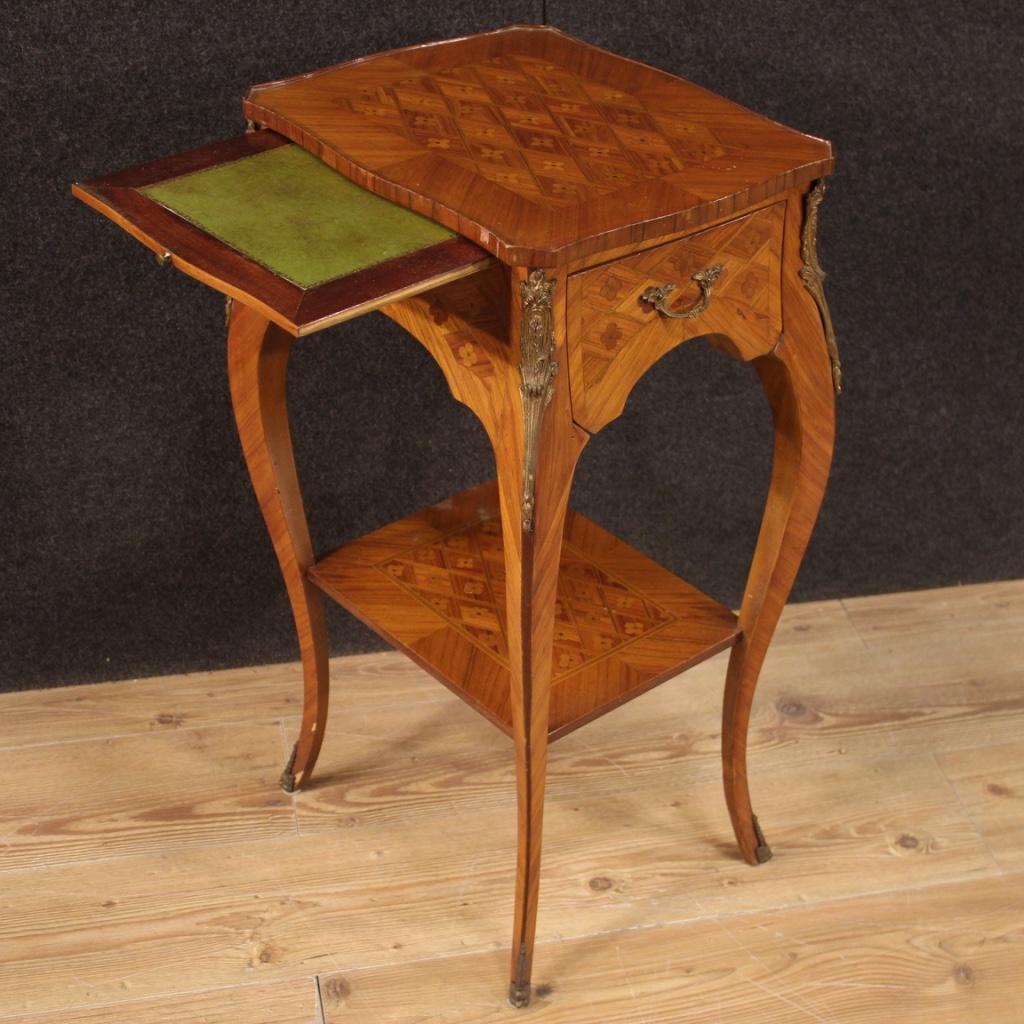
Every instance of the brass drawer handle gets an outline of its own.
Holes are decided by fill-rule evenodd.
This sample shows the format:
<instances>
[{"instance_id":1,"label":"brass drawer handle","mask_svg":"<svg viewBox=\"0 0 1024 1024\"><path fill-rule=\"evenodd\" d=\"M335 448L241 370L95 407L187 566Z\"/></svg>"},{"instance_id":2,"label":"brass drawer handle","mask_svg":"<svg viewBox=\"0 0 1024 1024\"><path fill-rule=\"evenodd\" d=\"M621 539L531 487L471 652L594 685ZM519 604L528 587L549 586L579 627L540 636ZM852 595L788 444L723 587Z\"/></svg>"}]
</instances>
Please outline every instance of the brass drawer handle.
<instances>
[{"instance_id":1,"label":"brass drawer handle","mask_svg":"<svg viewBox=\"0 0 1024 1024\"><path fill-rule=\"evenodd\" d=\"M692 319L704 312L709 306L712 296L712 287L724 270L724 264L714 264L692 275L691 279L697 283L701 292L701 299L689 309L681 312L671 310L665 304L666 298L677 286L672 283L667 283L659 288L650 287L641 296L641 300L650 304L653 308L666 317L681 319Z\"/></svg>"}]
</instances>

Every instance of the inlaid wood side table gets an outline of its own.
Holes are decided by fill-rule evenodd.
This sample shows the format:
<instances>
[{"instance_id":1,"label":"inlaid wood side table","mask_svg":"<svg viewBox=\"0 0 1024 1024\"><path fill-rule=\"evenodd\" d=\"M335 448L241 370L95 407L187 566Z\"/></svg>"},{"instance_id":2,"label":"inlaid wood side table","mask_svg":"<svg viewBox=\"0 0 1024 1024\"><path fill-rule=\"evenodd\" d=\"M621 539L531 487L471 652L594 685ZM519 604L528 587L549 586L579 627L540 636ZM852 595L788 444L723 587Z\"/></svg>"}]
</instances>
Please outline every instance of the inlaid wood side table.
<instances>
[{"instance_id":1,"label":"inlaid wood side table","mask_svg":"<svg viewBox=\"0 0 1024 1024\"><path fill-rule=\"evenodd\" d=\"M759 670L812 531L828 476L841 372L815 252L817 211L833 161L830 144L773 123L679 78L600 50L550 28L527 26L379 54L311 74L250 89L243 105L250 131L236 139L75 186L73 191L178 268L228 296L228 375L243 451L290 597L302 658L306 697L300 735L282 780L289 792L310 780L327 721L328 663L323 596L336 600L514 738L520 828L509 998L518 1007L528 1003L536 921L546 763L549 743L725 648L732 648L725 683L722 746L726 799L741 854L753 865L772 856L749 800L746 759L748 721ZM638 380L666 352L697 336L754 367L773 411L775 442L770 493L738 616L567 507L574 471L588 438L618 416ZM376 308L411 333L435 359L456 398L477 414L493 447L497 478L323 555L312 550L292 454L285 400L286 367L295 339Z\"/></svg>"}]
</instances>

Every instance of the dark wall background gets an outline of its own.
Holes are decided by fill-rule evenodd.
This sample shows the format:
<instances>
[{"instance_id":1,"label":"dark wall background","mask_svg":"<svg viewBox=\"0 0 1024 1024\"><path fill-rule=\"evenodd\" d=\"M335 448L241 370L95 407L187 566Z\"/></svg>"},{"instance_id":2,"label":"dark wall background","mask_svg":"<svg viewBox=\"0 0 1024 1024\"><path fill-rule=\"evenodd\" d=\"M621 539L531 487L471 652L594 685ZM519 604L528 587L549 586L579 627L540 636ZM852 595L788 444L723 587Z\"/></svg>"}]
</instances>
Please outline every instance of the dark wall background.
<instances>
[{"instance_id":1,"label":"dark wall background","mask_svg":"<svg viewBox=\"0 0 1024 1024\"><path fill-rule=\"evenodd\" d=\"M1020 292L1022 23L1016 2L841 4L820 2L614 3L603 0L354 4L337 2L135 3L104 0L89 5L37 2L4 27L3 349L0 353L0 529L0 689L52 685L293 658L296 654L285 596L238 450L225 381L222 303L215 294L176 272L159 269L141 246L68 195L69 182L237 134L245 87L381 49L544 18L583 38L683 75L787 124L835 140L840 166L823 211L821 252L847 376L832 485L794 597L812 599L1024 576ZM767 483L770 426L751 371L696 343L673 352L642 382L624 416L590 443L573 496L580 509L725 601L738 602ZM417 344L376 313L306 340L295 352L291 389L296 448L315 540L321 551L491 475L491 458L477 422L450 399L440 374ZM379 647L376 638L338 610L331 620L335 652Z\"/></svg>"}]
</instances>

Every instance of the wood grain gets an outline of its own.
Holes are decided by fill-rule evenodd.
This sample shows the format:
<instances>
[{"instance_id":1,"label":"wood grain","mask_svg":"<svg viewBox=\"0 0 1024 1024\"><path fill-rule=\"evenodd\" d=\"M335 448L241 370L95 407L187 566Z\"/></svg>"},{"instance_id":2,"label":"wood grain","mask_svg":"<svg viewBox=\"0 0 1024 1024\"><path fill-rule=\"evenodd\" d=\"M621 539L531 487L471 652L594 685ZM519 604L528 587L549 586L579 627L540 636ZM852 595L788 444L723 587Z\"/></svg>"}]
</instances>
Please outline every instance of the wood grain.
<instances>
[{"instance_id":1,"label":"wood grain","mask_svg":"<svg viewBox=\"0 0 1024 1024\"><path fill-rule=\"evenodd\" d=\"M292 601L306 676L302 720L276 695L264 711L215 709L233 723L173 728L174 712L111 724L116 739L94 732L102 727L94 711L73 742L0 740L0 760L32 781L12 800L1 830L0 1015L166 1000L188 983L197 999L218 988L322 979L333 1018L400 1019L411 1006L417 1018L435 1012L438 980L479 961L481 976L446 987L442 1011L453 1020L494 1019L493 961L515 895L510 978L514 1003L528 999L537 936L554 985L538 987L537 1014L579 1020L706 1019L712 1004L732 1019L882 1019L877 987L900 991L904 1017L997 1020L1009 981L1007 949L1019 960L1019 657L1001 641L1020 625L1021 601L978 597L833 603L819 619L803 614L814 639L783 655L764 675L777 688L755 708L755 686L817 515L832 449L832 391L818 310L799 279L803 196L811 180L832 170L831 146L784 129L660 71L612 56L553 30L524 27L393 52L250 92L247 108L254 119L277 126L359 183L454 227L509 264L499 267L471 243L344 283L343 294L299 295L141 206L122 178L77 192L176 265L244 301L230 312L229 373L243 450ZM284 399L290 337L381 303L434 357L458 399L481 419L495 454L497 488L466 526L415 537L417 520L371 569L392 566L387 582L420 604L406 613L456 689L467 675L502 701L475 701L512 731L515 764L445 699L407 701L408 676L388 696L350 700L331 767L293 806L243 787L227 791L226 768L243 766L265 783L265 760L287 734L299 734L290 784L306 783L324 737L328 674L321 600L306 576L315 566L294 468ZM620 411L635 381L668 347L708 331L729 354L753 361L776 423L773 480L739 619L720 729L710 709L712 673L651 695L549 757L548 741L696 659L660 661L650 649L672 629L671 587L567 507L576 462L589 436ZM560 368L540 428L532 523L524 523L524 292L530 266L553 267L548 275L552 355ZM686 333L636 320L635 292L672 259L684 285L697 260L729 262L715 312ZM768 852L753 815L746 768L748 748L761 755L757 799L785 856L754 876L732 855L709 774L719 737L728 804L740 850L753 863ZM585 643L578 597L562 584L602 585L614 635L599 659ZM474 618L451 606L456 582L495 584ZM639 600L620 635L613 600ZM968 628L993 643L969 655ZM549 834L540 907L541 832ZM280 145L269 132L241 148ZM711 609L736 636L732 613ZM384 751L405 748L389 772ZM481 574L447 556L481 561Z\"/></svg>"},{"instance_id":2,"label":"wood grain","mask_svg":"<svg viewBox=\"0 0 1024 1024\"><path fill-rule=\"evenodd\" d=\"M973 673L963 674L952 664L944 676L940 670L918 671L913 655L908 665L896 657L876 658L864 650L839 601L791 606L786 611L762 673L750 728L750 757L760 773L782 767L813 772L824 759L867 764L896 753L929 759L934 751L1013 742L1024 724L1024 661L982 657L986 641L965 641L966 656L978 655ZM424 705L404 718L401 732L380 734L363 715L342 740L328 736L320 766L326 784L298 802L302 830L331 830L361 821L396 822L449 809L452 791L471 788L474 802L503 803L512 774L504 746L490 737L490 728L447 695L440 705ZM607 785L613 779L657 779L671 764L685 771L686 785L713 779L720 745L719 699L726 655L719 655L555 745L551 753L552 784L582 797L590 784ZM347 682L344 690L356 702L360 694ZM385 743L394 754L383 760L378 756Z\"/></svg>"},{"instance_id":3,"label":"wood grain","mask_svg":"<svg viewBox=\"0 0 1024 1024\"><path fill-rule=\"evenodd\" d=\"M537 473L538 505L551 500L557 535L519 533L516 492L523 478L522 420L511 367L519 339L517 290L526 287L527 274L514 266L509 274L510 318L496 318L494 296L504 278L500 273L444 289L445 298L421 296L385 310L423 342L445 374L453 395L475 411L492 443L497 463L505 576L505 637L509 643L509 701L517 757L520 803L520 839L516 936L525 921L524 939L513 942L512 1002L519 1006L529 999L530 942L536 891L547 740L558 731L556 697L569 689L552 690L552 641L566 508L575 462L588 436L584 428L603 425L623 405L633 385L650 364L642 336L632 361L626 359L609 375L600 413L583 422L574 404L587 383L586 371L553 379L554 415L545 416ZM728 254L742 265L734 284L761 294L765 312L759 331L746 332L757 309L730 303L718 343L732 355L753 360L772 406L775 428L773 479L741 613L741 634L730 660L723 711L722 754L726 799L743 856L754 865L772 856L751 806L746 759L748 724L761 664L800 564L827 482L834 426L833 393L821 370L825 349L819 313L802 284L799 238L804 216L803 192L791 189L784 205L762 209L717 229L713 247L689 240L671 245L676 261ZM388 627L381 632L450 684L493 720L501 724L505 686L494 665L502 653L499 642L477 648L450 624L464 615L452 607L451 593L435 593L418 608L406 599L397 616L380 580L341 557L332 591L369 623L412 624L411 643ZM601 303L561 272L549 279L535 270L554 296L551 313L555 367L572 362L568 319L589 318ZM621 265L623 274L660 265L660 254L640 254L576 276L594 280L599 298ZM598 692L581 669L578 688L596 711L595 695L613 706L630 687L609 679ZM433 573L451 588L446 571L396 562L394 549L383 556L424 597L421 577ZM489 636L500 638L503 626L491 601ZM423 612L443 604L441 630ZM648 674L660 682L674 670L661 664ZM406 544L426 549L415 525ZM763 252L766 266L750 268L747 263ZM579 332L575 358L581 358L585 333ZM773 337L781 321L786 333ZM435 649L425 657L424 643ZM366 596L374 607L366 614Z\"/></svg>"},{"instance_id":4,"label":"wood grain","mask_svg":"<svg viewBox=\"0 0 1024 1024\"><path fill-rule=\"evenodd\" d=\"M878 754L866 770L850 758L839 758L834 766L796 773L788 768L761 769L758 787L761 801L782 824L776 838L779 856L765 872L750 872L730 846L727 817L718 805L718 779L683 760L663 764L659 772L639 771L627 761L615 773L587 774L585 760L550 758L548 774L547 844L543 874L545 896L538 915L541 936L648 926L662 922L826 900L999 872L984 840L956 802L936 765L928 759L907 759ZM493 757L485 758L481 779L467 759L453 757L443 778L425 771L409 814L397 814L397 804L415 787L401 764L392 786L339 778L328 793L323 787L304 793L296 807L304 835L334 835L339 842L350 843L349 832L363 828L418 836L443 827L453 840L474 825L493 834L498 845L472 843L474 869L492 875L501 871L500 850L512 830L500 817L509 811L510 770L497 780ZM800 820L801 808L826 805L829 791L842 793L842 806L820 811L813 823ZM436 744L416 744L409 757L428 764L448 738L440 736ZM469 803L456 818L443 799L444 788L469 796ZM898 777L905 791L884 790L886 776ZM604 831L596 848L589 832L604 820ZM603 748L591 748L591 761L603 755Z\"/></svg>"},{"instance_id":5,"label":"wood grain","mask_svg":"<svg viewBox=\"0 0 1024 1024\"><path fill-rule=\"evenodd\" d=\"M832 169L829 144L784 129L676 78L598 50L555 30L524 27L387 54L249 93L251 119L281 128L344 173L476 239L508 265L493 266L462 239L332 282L313 295L213 240L136 190L164 175L281 145L273 136L229 143L91 183L75 192L181 267L242 301L229 308L228 367L233 405L246 462L288 588L303 663L304 703L298 739L280 780L289 793L309 781L325 734L329 684L323 602L312 580L512 734L515 743L519 824L510 1001L528 1003L538 893L548 743L732 644L724 708L722 753L727 799L740 849L752 864L771 856L751 810L746 761L748 723L760 666L797 570L823 493L831 447L831 403L818 395L820 324L798 280L803 191L810 178ZM754 361L774 411L775 471L740 619L571 512L567 504L577 460L590 435L620 412L633 386L654 361L683 339L707 332L731 355ZM379 304L423 343L445 374L453 395L477 414L493 447L497 486L451 500L449 522L438 509L403 521L318 561L313 556L289 435L285 382L292 337ZM637 299L651 275L688 277L714 260L725 268L714 307L687 331L636 316ZM665 246L625 256L622 248L713 221L716 227ZM614 250L619 261L569 276L567 268ZM331 131L362 154L352 161L324 141ZM544 380L527 379L537 363Z\"/></svg>"},{"instance_id":6,"label":"wood grain","mask_svg":"<svg viewBox=\"0 0 1024 1024\"><path fill-rule=\"evenodd\" d=\"M245 117L286 135L359 184L424 214L475 241L508 264L552 267L621 245L689 229L830 173L834 162L830 144L776 124L680 78L599 49L547 26L515 26L475 36L390 51L294 78L251 88L244 103Z\"/></svg>"},{"instance_id":7,"label":"wood grain","mask_svg":"<svg viewBox=\"0 0 1024 1024\"><path fill-rule=\"evenodd\" d=\"M287 140L273 132L255 132L156 161L152 161L72 186L72 194L97 210L178 269L213 288L252 307L293 335L305 335L363 314L388 302L477 272L493 262L483 250L464 239L454 238L307 289L296 285L138 191L144 187L287 145Z\"/></svg>"},{"instance_id":8,"label":"wood grain","mask_svg":"<svg viewBox=\"0 0 1024 1024\"><path fill-rule=\"evenodd\" d=\"M804 1024L809 1022L887 1024L895 1012L904 1024L1010 1024L1018 1020L1019 966L1024 955L1021 904L1008 900L1005 880L991 879L935 887L899 898L888 896L700 924L624 932L614 937L614 957L604 957L598 939L562 941L545 948L546 968L533 1018L553 1024L578 1024L583 1021L623 1024L644 1021ZM402 1024L423 1020L418 1002L425 983L417 964L399 969L347 972L322 979L327 1024L368 1024L381 1020ZM445 1003L445 1020L458 1024L486 1024L509 1017L493 994L500 968L497 956L487 953L433 961L430 982L439 991L460 993L457 1001Z\"/></svg>"},{"instance_id":9,"label":"wood grain","mask_svg":"<svg viewBox=\"0 0 1024 1024\"><path fill-rule=\"evenodd\" d=\"M164 998L133 1000L52 1012L4 1017L5 1024L236 1024L240 1021L248 1024L320 1024L315 982L308 977L284 982L243 985L191 993L178 993ZM337 985L328 984L328 991L337 992Z\"/></svg>"},{"instance_id":10,"label":"wood grain","mask_svg":"<svg viewBox=\"0 0 1024 1024\"><path fill-rule=\"evenodd\" d=\"M1024 743L1017 742L966 750L950 751L937 755L939 764L950 780L964 809L981 830L994 857L1006 870L1024 870Z\"/></svg>"},{"instance_id":11,"label":"wood grain","mask_svg":"<svg viewBox=\"0 0 1024 1024\"><path fill-rule=\"evenodd\" d=\"M835 415L831 373L820 314L800 275L803 264L799 245L805 217L802 195L790 193L787 199L781 274L783 333L770 353L752 361L772 410L774 433L772 476L763 517L739 615L742 638L731 653L723 703L722 752L726 800L741 851L750 864L761 863L772 854L752 810L746 756L748 723L761 667L813 530L828 481L834 441Z\"/></svg>"},{"instance_id":12,"label":"wood grain","mask_svg":"<svg viewBox=\"0 0 1024 1024\"><path fill-rule=\"evenodd\" d=\"M1020 878L1009 858L1019 846L1020 801L983 790L992 782L1016 789L1024 660L968 628L958 638L975 671L939 659L921 671L918 659L928 641L942 643L952 621L975 621L985 608L1009 631L1020 582L892 597L899 635L868 651L847 613L861 602L884 621L882 597L792 606L786 609L765 667L751 736L759 802L772 822L777 858L755 873L733 856L718 792L715 696L720 686L721 658L691 670L684 685L666 684L552 747L534 1013L577 1022L649 1019L812 1020L851 1024L885 1020L897 999L902 1020L964 1024L1009 1024L1020 958ZM108 849L95 831L96 859L76 862L76 828L38 829L35 864L6 872L0 894L0 1016L52 1013L49 1021L175 1021L173 1005L216 1014L236 986L241 1009L257 988L286 1021L287 1000L275 998L293 985L304 1020L312 1019L312 976L320 974L327 1012L358 1021L443 1011L457 1022L511 1014L501 995L515 839L512 767L503 738L456 699L394 654L336 662L342 676L340 728L325 743L319 783L295 799L303 834L231 840L213 824L213 842L176 842L193 813L181 796L221 772L220 759L281 749L260 735L226 741L233 727L189 729L210 716L241 714L298 725L295 704L277 691L288 667L0 695L0 744L12 759L6 778L23 771L15 758L30 755L37 793L65 802L77 770L118 745L77 741L105 719L144 755L127 772L109 766L90 799L118 809ZM38 806L25 804L7 831L32 828ZM154 716L170 707L183 721L148 732ZM273 757L252 766L271 795ZM48 711L54 714L46 747L36 745ZM228 764L234 784L249 768ZM194 765L172 777L165 766Z\"/></svg>"},{"instance_id":13,"label":"wood grain","mask_svg":"<svg viewBox=\"0 0 1024 1024\"><path fill-rule=\"evenodd\" d=\"M567 265L567 270L570 275L599 266L608 264L618 259L692 236L696 230L692 227L681 231L673 231L641 239L575 259ZM732 211L709 219L699 226L702 231L737 219L737 211ZM750 204L743 212L744 216L779 203L779 195L774 195Z\"/></svg>"},{"instance_id":14,"label":"wood grain","mask_svg":"<svg viewBox=\"0 0 1024 1024\"><path fill-rule=\"evenodd\" d=\"M0 751L0 776L19 782L7 788L0 813L0 873L52 863L91 860L141 852L286 835L294 831L294 817L288 800L274 790L275 767L281 757L282 739L278 725L268 724L182 729L172 733L83 741L62 747L69 768L56 791L50 769L56 750L50 745Z\"/></svg>"},{"instance_id":15,"label":"wood grain","mask_svg":"<svg viewBox=\"0 0 1024 1024\"><path fill-rule=\"evenodd\" d=\"M908 640L919 638L931 643L936 642L936 626L941 623L955 643L963 643L965 638L983 637L992 639L1019 633L1021 612L1024 607L1024 581L1005 581L993 586L959 586L920 591L848 599L844 603L851 620L866 646L882 652L904 645ZM1001 656L1012 655L1012 651L1002 651Z\"/></svg>"},{"instance_id":16,"label":"wood grain","mask_svg":"<svg viewBox=\"0 0 1024 1024\"><path fill-rule=\"evenodd\" d=\"M491 482L373 532L318 560L308 575L315 584L424 667L508 734L512 733L509 636L507 628L504 556L496 486ZM568 512L559 569L553 648L550 739L558 738L732 644L737 638L735 615L577 513Z\"/></svg>"},{"instance_id":17,"label":"wood grain","mask_svg":"<svg viewBox=\"0 0 1024 1024\"><path fill-rule=\"evenodd\" d=\"M428 991L436 958L467 950L493 950L506 942L516 829L509 786L503 806L474 809L469 786L463 786L434 820L343 827L329 834L225 844L10 873L3 880L4 927L0 940L0 1009L17 1012L163 995L181 990L184 978L192 990L311 975L331 969L418 961ZM943 786L934 762L879 760L869 774L858 764L816 775L779 772L769 802L775 821L792 823L779 838L781 856L762 872L753 873L736 857L722 856L732 846L716 780L695 787L668 771L662 784L590 786L584 799L551 786L546 824L547 846L537 937L544 943L588 935L605 936L605 968L615 965L613 933L915 887L998 872L980 838ZM825 791L841 795L810 825L804 809ZM55 975L75 984L49 987L40 982ZM886 784L893 777L903 780L904 792Z\"/></svg>"},{"instance_id":18,"label":"wood grain","mask_svg":"<svg viewBox=\"0 0 1024 1024\"><path fill-rule=\"evenodd\" d=\"M302 711L302 694L293 684L303 671L299 662L198 672L175 677L170 685L164 677L3 694L2 703L5 727L0 733L0 748L7 749L84 739L111 739L127 735L156 734L200 726L298 719ZM350 690L343 688L342 699L353 716L362 715L385 700L402 705L443 700L447 697L414 663L394 653L382 652L334 659L331 664L334 677L354 684ZM387 682L386 693L382 696L373 683L383 677Z\"/></svg>"},{"instance_id":19,"label":"wood grain","mask_svg":"<svg viewBox=\"0 0 1024 1024\"><path fill-rule=\"evenodd\" d=\"M294 338L258 312L238 302L230 309L228 329L228 376L235 421L248 471L274 549L289 597L303 668L303 719L299 738L281 777L284 788L290 792L311 774L320 749L327 720L330 681L324 605L321 594L310 585L305 575L313 563L313 550L304 510L291 443L286 398L287 369Z\"/></svg>"},{"instance_id":20,"label":"wood grain","mask_svg":"<svg viewBox=\"0 0 1024 1024\"><path fill-rule=\"evenodd\" d=\"M779 273L785 205L778 203L728 223L570 277L569 371L572 380L574 418L587 430L595 433L620 414L634 386L659 358L689 339L711 335L734 356L747 360L767 354L776 343L782 326ZM692 321L664 317L640 298L647 288L676 285L669 308L680 311L694 305L701 294L691 275L716 265L723 267L707 310Z\"/></svg>"}]
</instances>

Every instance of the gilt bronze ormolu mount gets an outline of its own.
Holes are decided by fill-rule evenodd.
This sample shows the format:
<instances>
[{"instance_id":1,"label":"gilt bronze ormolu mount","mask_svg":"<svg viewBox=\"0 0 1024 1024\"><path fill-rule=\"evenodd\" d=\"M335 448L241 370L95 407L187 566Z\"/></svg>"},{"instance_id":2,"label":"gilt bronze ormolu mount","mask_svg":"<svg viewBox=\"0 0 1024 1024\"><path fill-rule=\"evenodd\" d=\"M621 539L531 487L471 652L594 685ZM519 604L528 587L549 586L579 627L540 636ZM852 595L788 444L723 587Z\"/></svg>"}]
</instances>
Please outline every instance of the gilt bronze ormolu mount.
<instances>
[{"instance_id":1,"label":"gilt bronze ormolu mount","mask_svg":"<svg viewBox=\"0 0 1024 1024\"><path fill-rule=\"evenodd\" d=\"M838 395L843 391L843 374L833 325L824 290L825 274L818 261L817 248L818 213L826 191L826 183L819 179L807 195L801 246L801 255L803 266L800 271L800 276L817 304L821 317L830 360L834 391Z\"/></svg>"},{"instance_id":2,"label":"gilt bronze ormolu mount","mask_svg":"<svg viewBox=\"0 0 1024 1024\"><path fill-rule=\"evenodd\" d=\"M519 372L522 380L521 389L524 425L524 454L522 518L524 532L533 532L537 461L541 422L545 411L553 396L555 375L559 365L554 359L554 337L552 315L552 293L555 283L547 279L543 270L533 270L526 281L520 284L522 307Z\"/></svg>"}]
</instances>

